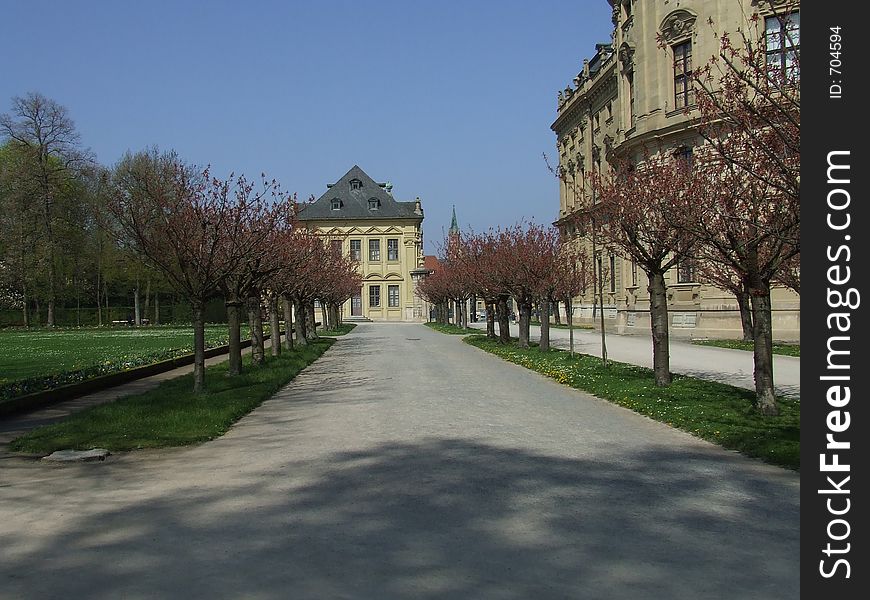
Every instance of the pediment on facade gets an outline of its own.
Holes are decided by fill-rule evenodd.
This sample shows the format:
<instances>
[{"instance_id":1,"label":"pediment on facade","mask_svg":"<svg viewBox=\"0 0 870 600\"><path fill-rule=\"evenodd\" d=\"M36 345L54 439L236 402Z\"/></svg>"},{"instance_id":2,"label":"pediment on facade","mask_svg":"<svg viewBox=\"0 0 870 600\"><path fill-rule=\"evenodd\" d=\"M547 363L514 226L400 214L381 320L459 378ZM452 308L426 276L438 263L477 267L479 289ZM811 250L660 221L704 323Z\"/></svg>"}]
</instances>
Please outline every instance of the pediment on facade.
<instances>
[{"instance_id":1,"label":"pediment on facade","mask_svg":"<svg viewBox=\"0 0 870 600\"><path fill-rule=\"evenodd\" d=\"M403 278L401 274L396 272L388 272L384 277L385 280L402 280Z\"/></svg>"},{"instance_id":2,"label":"pediment on facade","mask_svg":"<svg viewBox=\"0 0 870 600\"><path fill-rule=\"evenodd\" d=\"M373 273L369 273L363 278L366 280L378 280L383 279L382 275L380 273L376 272L371 272Z\"/></svg>"},{"instance_id":3,"label":"pediment on facade","mask_svg":"<svg viewBox=\"0 0 870 600\"><path fill-rule=\"evenodd\" d=\"M679 9L672 12L663 19L660 28L660 32L662 39L670 45L688 38L693 34L697 15L685 9Z\"/></svg>"},{"instance_id":4,"label":"pediment on facade","mask_svg":"<svg viewBox=\"0 0 870 600\"><path fill-rule=\"evenodd\" d=\"M627 42L623 42L619 47L618 52L619 59L622 66L623 71L632 71L634 68L634 59L635 47Z\"/></svg>"}]
</instances>

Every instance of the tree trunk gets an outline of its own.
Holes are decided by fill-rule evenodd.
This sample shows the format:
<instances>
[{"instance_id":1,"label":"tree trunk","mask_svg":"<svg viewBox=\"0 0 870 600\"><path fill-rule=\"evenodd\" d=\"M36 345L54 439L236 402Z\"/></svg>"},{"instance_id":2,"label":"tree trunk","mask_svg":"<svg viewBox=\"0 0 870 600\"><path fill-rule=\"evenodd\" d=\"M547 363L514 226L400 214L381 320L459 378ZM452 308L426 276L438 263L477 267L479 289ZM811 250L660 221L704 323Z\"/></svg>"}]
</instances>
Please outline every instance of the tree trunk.
<instances>
[{"instance_id":1,"label":"tree trunk","mask_svg":"<svg viewBox=\"0 0 870 600\"><path fill-rule=\"evenodd\" d=\"M30 328L29 303L29 299L26 287L23 287L23 324L25 328Z\"/></svg>"},{"instance_id":2,"label":"tree trunk","mask_svg":"<svg viewBox=\"0 0 870 600\"><path fill-rule=\"evenodd\" d=\"M300 301L295 301L294 304L295 324L296 332L296 340L299 345L307 345L308 341L307 330L307 321L304 316L303 303Z\"/></svg>"},{"instance_id":3,"label":"tree trunk","mask_svg":"<svg viewBox=\"0 0 870 600\"><path fill-rule=\"evenodd\" d=\"M160 324L159 299L159 290L155 290L154 297L154 324L155 326Z\"/></svg>"},{"instance_id":4,"label":"tree trunk","mask_svg":"<svg viewBox=\"0 0 870 600\"><path fill-rule=\"evenodd\" d=\"M250 327L252 365L262 365L265 359L263 335L263 326L261 312L260 299L258 295L249 297L248 302L248 306Z\"/></svg>"},{"instance_id":5,"label":"tree trunk","mask_svg":"<svg viewBox=\"0 0 870 600\"><path fill-rule=\"evenodd\" d=\"M322 318L322 329L327 330L331 328L330 316L328 313L327 305L323 301L319 301Z\"/></svg>"},{"instance_id":6,"label":"tree trunk","mask_svg":"<svg viewBox=\"0 0 870 600\"><path fill-rule=\"evenodd\" d=\"M653 348L653 366L656 384L658 386L668 386L671 382L671 375L669 369L669 341L667 296L663 273L659 272L652 273L646 272L649 278L650 308L650 317Z\"/></svg>"},{"instance_id":7,"label":"tree trunk","mask_svg":"<svg viewBox=\"0 0 870 600\"><path fill-rule=\"evenodd\" d=\"M593 217L592 226L592 256L594 257L593 264L593 322L595 317L596 298L596 291L600 299L600 320L601 354L603 367L607 367L607 358L606 339L605 324L603 310L603 261L598 251L597 232L597 223Z\"/></svg>"},{"instance_id":8,"label":"tree trunk","mask_svg":"<svg viewBox=\"0 0 870 600\"><path fill-rule=\"evenodd\" d=\"M566 319L569 331L569 354L572 358L574 355L574 338L573 315L573 305L572 300L570 297L564 300L564 303L566 311Z\"/></svg>"},{"instance_id":9,"label":"tree trunk","mask_svg":"<svg viewBox=\"0 0 870 600\"><path fill-rule=\"evenodd\" d=\"M140 299L139 292L139 283L137 278L136 285L134 289L134 323L137 328L141 325Z\"/></svg>"},{"instance_id":10,"label":"tree trunk","mask_svg":"<svg viewBox=\"0 0 870 600\"><path fill-rule=\"evenodd\" d=\"M751 296L748 289L748 285L744 283L742 291L736 295L741 318L741 322L744 342L750 342L754 341L753 322L751 300Z\"/></svg>"},{"instance_id":11,"label":"tree trunk","mask_svg":"<svg viewBox=\"0 0 870 600\"><path fill-rule=\"evenodd\" d=\"M539 347L541 351L550 351L550 329L549 325L550 317L550 308L551 304L548 299L540 302L541 311L540 320L540 336Z\"/></svg>"},{"instance_id":12,"label":"tree trunk","mask_svg":"<svg viewBox=\"0 0 870 600\"><path fill-rule=\"evenodd\" d=\"M98 323L98 327L103 325L102 313L101 296L101 262L100 255L98 252L97 275L96 284L95 288L96 294L96 304Z\"/></svg>"},{"instance_id":13,"label":"tree trunk","mask_svg":"<svg viewBox=\"0 0 870 600\"><path fill-rule=\"evenodd\" d=\"M77 278L74 278L74 286L76 290L76 317L77 327L81 327L81 316L80 293L80 287Z\"/></svg>"},{"instance_id":14,"label":"tree trunk","mask_svg":"<svg viewBox=\"0 0 870 600\"><path fill-rule=\"evenodd\" d=\"M268 296L268 306L270 322L271 354L273 357L280 356L281 350L280 321L278 311L278 301L277 296L274 292L270 292Z\"/></svg>"},{"instance_id":15,"label":"tree trunk","mask_svg":"<svg viewBox=\"0 0 870 600\"><path fill-rule=\"evenodd\" d=\"M48 300L47 316L46 323L46 327L55 327L55 302L53 296L53 292L54 291L50 290L50 296ZM54 286L52 281L51 288L55 287Z\"/></svg>"},{"instance_id":16,"label":"tree trunk","mask_svg":"<svg viewBox=\"0 0 870 600\"><path fill-rule=\"evenodd\" d=\"M509 297L506 295L500 295L498 298L497 304L499 328L499 341L503 344L509 344L511 340L509 327L510 325L508 302Z\"/></svg>"},{"instance_id":17,"label":"tree trunk","mask_svg":"<svg viewBox=\"0 0 870 600\"><path fill-rule=\"evenodd\" d=\"M559 301L555 301L550 305L555 325L561 325L561 317L559 309Z\"/></svg>"},{"instance_id":18,"label":"tree trunk","mask_svg":"<svg viewBox=\"0 0 870 600\"><path fill-rule=\"evenodd\" d=\"M603 302L604 298L603 293L603 281L602 264L599 258L599 275L597 278L597 284L599 295L599 312L600 328L601 346L602 364L606 367L608 363L606 340L606 335L605 320Z\"/></svg>"},{"instance_id":19,"label":"tree trunk","mask_svg":"<svg viewBox=\"0 0 870 600\"><path fill-rule=\"evenodd\" d=\"M194 385L193 389L194 393L198 394L204 392L205 374L205 348L204 315L204 302L200 300L191 300L194 331Z\"/></svg>"},{"instance_id":20,"label":"tree trunk","mask_svg":"<svg viewBox=\"0 0 870 600\"><path fill-rule=\"evenodd\" d=\"M466 299L462 299L460 307L460 326L463 330L468 328L468 303Z\"/></svg>"},{"instance_id":21,"label":"tree trunk","mask_svg":"<svg viewBox=\"0 0 870 600\"><path fill-rule=\"evenodd\" d=\"M285 346L288 351L292 351L294 349L293 340L293 329L292 306L290 299L286 295L282 295L282 301L284 314L285 328Z\"/></svg>"},{"instance_id":22,"label":"tree trunk","mask_svg":"<svg viewBox=\"0 0 870 600\"><path fill-rule=\"evenodd\" d=\"M150 322L149 317L150 302L151 290L151 280L149 276L146 281L146 286L144 298L144 303L143 308L142 317Z\"/></svg>"},{"instance_id":23,"label":"tree trunk","mask_svg":"<svg viewBox=\"0 0 870 600\"><path fill-rule=\"evenodd\" d=\"M486 323L486 334L488 339L496 339L495 328L495 303L485 299Z\"/></svg>"},{"instance_id":24,"label":"tree trunk","mask_svg":"<svg viewBox=\"0 0 870 600\"><path fill-rule=\"evenodd\" d=\"M755 277L751 284L751 297L754 341L754 373L756 392L756 407L764 416L774 416L780 414L775 395L772 346L772 321L770 291L769 283Z\"/></svg>"},{"instance_id":25,"label":"tree trunk","mask_svg":"<svg viewBox=\"0 0 870 600\"><path fill-rule=\"evenodd\" d=\"M55 313L56 291L56 274L54 241L50 231L49 233L49 295L47 309L47 314L46 327L55 327Z\"/></svg>"},{"instance_id":26,"label":"tree trunk","mask_svg":"<svg viewBox=\"0 0 870 600\"><path fill-rule=\"evenodd\" d=\"M304 314L306 321L306 334L309 340L317 339L318 335L316 329L316 323L314 305L313 301L311 301L306 303Z\"/></svg>"},{"instance_id":27,"label":"tree trunk","mask_svg":"<svg viewBox=\"0 0 870 600\"><path fill-rule=\"evenodd\" d=\"M242 358L240 328L240 314L243 303L235 298L225 301L227 317L229 339L228 364L228 376L236 376L241 374L242 370Z\"/></svg>"},{"instance_id":28,"label":"tree trunk","mask_svg":"<svg viewBox=\"0 0 870 600\"><path fill-rule=\"evenodd\" d=\"M526 301L522 302L518 302L519 316L519 322L518 326L519 330L519 347L525 349L529 349L529 332L532 306L531 302Z\"/></svg>"}]
</instances>

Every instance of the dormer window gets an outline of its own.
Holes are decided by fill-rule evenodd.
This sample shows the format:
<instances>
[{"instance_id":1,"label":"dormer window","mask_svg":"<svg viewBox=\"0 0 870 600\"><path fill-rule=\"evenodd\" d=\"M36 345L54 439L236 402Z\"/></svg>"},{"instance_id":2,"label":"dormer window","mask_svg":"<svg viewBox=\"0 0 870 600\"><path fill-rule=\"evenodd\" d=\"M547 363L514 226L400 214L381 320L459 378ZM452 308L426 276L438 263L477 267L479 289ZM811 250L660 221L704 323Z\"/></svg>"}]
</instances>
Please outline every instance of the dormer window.
<instances>
[{"instance_id":1,"label":"dormer window","mask_svg":"<svg viewBox=\"0 0 870 600\"><path fill-rule=\"evenodd\" d=\"M331 200L331 209L334 210L340 210L342 205L341 199L335 198Z\"/></svg>"},{"instance_id":2,"label":"dormer window","mask_svg":"<svg viewBox=\"0 0 870 600\"><path fill-rule=\"evenodd\" d=\"M380 202L379 200L375 198L371 198L368 202L368 206L369 210L378 210L379 208Z\"/></svg>"},{"instance_id":3,"label":"dormer window","mask_svg":"<svg viewBox=\"0 0 870 600\"><path fill-rule=\"evenodd\" d=\"M349 181L350 185L350 189L353 190L357 190L361 189L362 185L362 184L361 180L357 179L353 179Z\"/></svg>"}]
</instances>

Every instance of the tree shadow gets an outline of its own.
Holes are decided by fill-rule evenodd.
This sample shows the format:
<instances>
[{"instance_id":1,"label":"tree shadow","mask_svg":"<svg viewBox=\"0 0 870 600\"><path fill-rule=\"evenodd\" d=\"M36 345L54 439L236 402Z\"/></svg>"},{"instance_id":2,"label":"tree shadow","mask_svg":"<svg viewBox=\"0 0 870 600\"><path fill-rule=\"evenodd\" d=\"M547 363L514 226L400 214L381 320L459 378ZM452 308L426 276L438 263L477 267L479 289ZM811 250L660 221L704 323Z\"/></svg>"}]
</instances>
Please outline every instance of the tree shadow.
<instances>
[{"instance_id":1,"label":"tree shadow","mask_svg":"<svg viewBox=\"0 0 870 600\"><path fill-rule=\"evenodd\" d=\"M244 469L244 455L210 478L167 478L166 468L185 468L208 447L174 451L166 461L110 460L103 464L56 468L20 464L55 491L54 501L44 497L45 486L30 482L0 489L6 508L0 509L3 552L0 569L3 592L11 597L117 598L122 597L249 598L489 598L506 599L571 598L794 598L799 596L799 508L796 478L786 472L778 478L771 469L747 469L747 460L721 452L675 451L656 447L630 456L604 453L592 460L553 457L475 440L433 438L411 443L384 443L364 450L297 459L286 449L265 467Z\"/></svg>"}]
</instances>

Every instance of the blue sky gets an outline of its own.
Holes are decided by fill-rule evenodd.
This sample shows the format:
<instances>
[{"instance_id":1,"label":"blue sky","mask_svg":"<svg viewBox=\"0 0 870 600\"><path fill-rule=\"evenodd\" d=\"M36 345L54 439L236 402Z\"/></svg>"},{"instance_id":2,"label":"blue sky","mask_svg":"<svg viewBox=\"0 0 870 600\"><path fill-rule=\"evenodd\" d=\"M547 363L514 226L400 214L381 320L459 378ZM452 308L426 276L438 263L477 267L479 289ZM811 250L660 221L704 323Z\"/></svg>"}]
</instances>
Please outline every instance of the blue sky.
<instances>
[{"instance_id":1,"label":"blue sky","mask_svg":"<svg viewBox=\"0 0 870 600\"><path fill-rule=\"evenodd\" d=\"M0 113L10 110L10 98L36 90L69 108L83 141L104 165L113 165L124 152L154 146L176 149L188 162L211 165L215 174L243 173L253 176L263 171L303 199L318 195L356 163L377 181L392 181L397 200L423 199L426 253L433 253L449 224L453 204L462 227L480 230L525 219L551 223L558 212L558 188L541 155L555 156L555 138L549 127L555 117L556 95L581 69L583 57L592 57L595 43L610 41L610 7L605 0L564 1L298 2L3 2L4 27L0 48L4 63L0 80Z\"/></svg>"}]
</instances>

